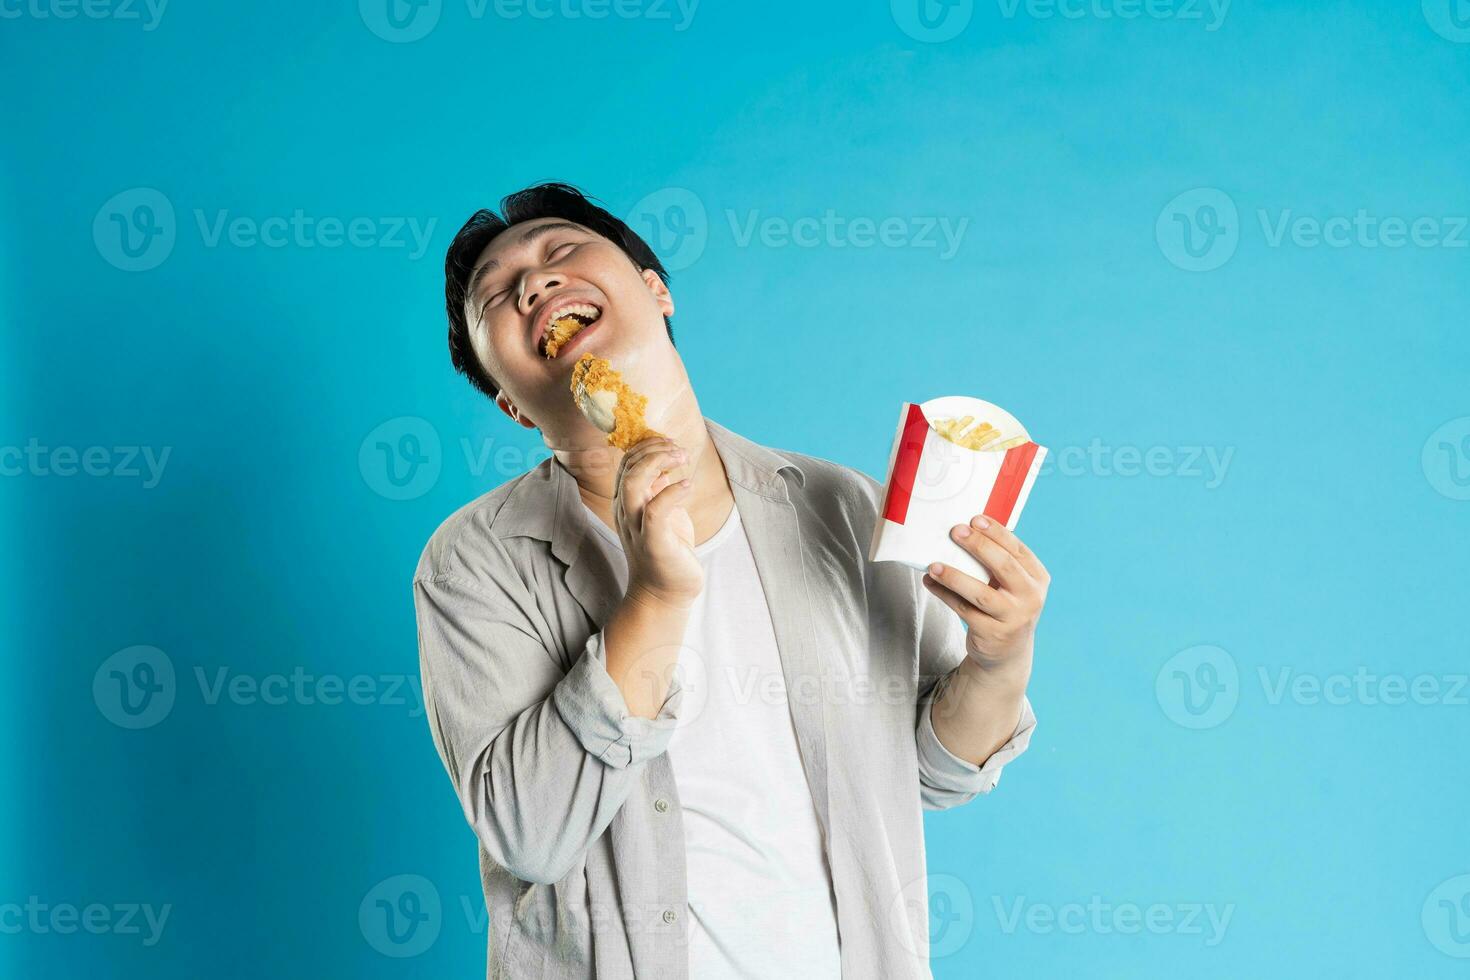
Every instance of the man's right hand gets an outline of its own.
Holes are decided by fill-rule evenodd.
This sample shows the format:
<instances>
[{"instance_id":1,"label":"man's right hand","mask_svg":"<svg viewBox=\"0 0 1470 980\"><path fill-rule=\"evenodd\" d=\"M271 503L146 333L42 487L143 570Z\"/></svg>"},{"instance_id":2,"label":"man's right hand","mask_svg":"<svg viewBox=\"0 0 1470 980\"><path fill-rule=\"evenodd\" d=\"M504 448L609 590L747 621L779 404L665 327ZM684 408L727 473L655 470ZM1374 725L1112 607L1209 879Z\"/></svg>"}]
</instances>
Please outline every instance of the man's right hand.
<instances>
[{"instance_id":1,"label":"man's right hand","mask_svg":"<svg viewBox=\"0 0 1470 980\"><path fill-rule=\"evenodd\" d=\"M704 587L703 569L693 550L696 542L693 524L684 504L693 485L674 479L688 464L687 453L668 437L656 437L639 442L622 457L616 479L612 509L628 565L628 597L640 600L651 599L675 609L689 609Z\"/></svg>"}]
</instances>

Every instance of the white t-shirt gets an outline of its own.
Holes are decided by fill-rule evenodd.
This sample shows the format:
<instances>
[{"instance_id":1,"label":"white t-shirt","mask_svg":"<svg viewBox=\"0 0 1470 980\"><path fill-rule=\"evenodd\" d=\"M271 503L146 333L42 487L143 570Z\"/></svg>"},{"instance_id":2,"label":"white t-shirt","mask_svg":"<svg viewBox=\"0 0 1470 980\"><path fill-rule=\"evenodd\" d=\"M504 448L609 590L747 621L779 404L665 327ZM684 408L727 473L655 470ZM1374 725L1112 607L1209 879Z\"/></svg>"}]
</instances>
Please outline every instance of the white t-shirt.
<instances>
[{"instance_id":1,"label":"white t-shirt","mask_svg":"<svg viewBox=\"0 0 1470 980\"><path fill-rule=\"evenodd\" d=\"M693 980L798 977L802 980L839 980L841 972L835 908L819 822L799 752L769 611L738 510L733 506L724 527L694 549L704 568L705 587L692 609L677 672L684 689L679 724L667 749L678 789L686 848L690 975ZM626 561L616 534L587 507L587 513L618 573L620 589L626 587Z\"/></svg>"}]
</instances>

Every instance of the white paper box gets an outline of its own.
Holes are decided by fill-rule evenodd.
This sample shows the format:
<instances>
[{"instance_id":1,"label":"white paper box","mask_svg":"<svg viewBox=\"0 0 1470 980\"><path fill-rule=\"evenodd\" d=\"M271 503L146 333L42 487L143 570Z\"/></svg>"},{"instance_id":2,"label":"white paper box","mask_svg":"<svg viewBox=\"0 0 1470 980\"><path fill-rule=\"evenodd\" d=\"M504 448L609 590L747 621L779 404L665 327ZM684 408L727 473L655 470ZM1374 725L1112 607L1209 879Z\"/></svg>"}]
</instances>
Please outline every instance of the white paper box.
<instances>
[{"instance_id":1,"label":"white paper box","mask_svg":"<svg viewBox=\"0 0 1470 980\"><path fill-rule=\"evenodd\" d=\"M963 396L945 396L919 404L905 403L900 410L897 433L890 453L884 497L867 558L871 561L897 561L923 571L933 562L941 562L989 583L990 573L951 538L949 529L982 513L1013 530L1048 451L1031 440L1023 426L1008 412L980 399ZM1026 441L1003 451L965 449L938 434L929 420L968 416L1001 430L997 444L1022 436Z\"/></svg>"}]
</instances>

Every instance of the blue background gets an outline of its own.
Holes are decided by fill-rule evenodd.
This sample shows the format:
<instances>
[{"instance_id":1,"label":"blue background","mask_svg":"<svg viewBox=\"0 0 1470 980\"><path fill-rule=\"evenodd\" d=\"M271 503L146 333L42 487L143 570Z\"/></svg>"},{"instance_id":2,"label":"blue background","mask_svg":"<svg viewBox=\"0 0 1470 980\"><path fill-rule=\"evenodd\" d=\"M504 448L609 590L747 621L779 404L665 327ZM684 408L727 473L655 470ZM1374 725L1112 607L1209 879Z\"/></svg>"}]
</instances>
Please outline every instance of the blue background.
<instances>
[{"instance_id":1,"label":"blue background","mask_svg":"<svg viewBox=\"0 0 1470 980\"><path fill-rule=\"evenodd\" d=\"M49 0L29 0L0 20L0 317L0 447L105 447L170 451L162 478L71 475L28 461L1 477L4 660L0 904L172 906L161 940L1 923L0 974L19 977L480 976L485 936L473 842L413 700L396 686L418 675L409 575L425 539L448 512L539 461L539 445L451 372L444 344L442 250L468 212L539 178L577 182L677 257L675 334L707 415L762 443L840 461L881 478L900 402L974 394L1011 408L1053 454L1019 529L1055 574L1031 694L1040 719L1035 741L990 797L927 819L937 976L1454 976L1470 967L1467 721L1465 610L1470 414L1466 216L1470 11L1440 3L1243 2L1218 19L1204 4L1015 6L1004 0L933 9L927 30L913 5L701 3L689 21L669 2L594 19L588 0L484 10L445 0L395 32L374 3L170 5L150 31L146 7L63 20ZM206 234L221 216L260 222L299 211L313 219L434 222L426 251L410 245L236 244ZM1448 244L1389 247L1366 231L1337 246L1271 236L1282 216L1322 220L1358 215L1432 220ZM122 728L109 657L140 644L175 673L168 712L147 728ZM371 677L364 705L208 695L218 676L258 680L299 670L313 678ZM1384 704L1371 687L1337 704L1277 691L1278 679L1366 673L1440 685L1430 703ZM421 875L441 903L412 948L396 947L372 921L376 894ZM804 246L742 230L832 212L844 221L900 219L888 246L841 231ZM132 272L116 228L161 196L175 217ZM373 447L427 431L417 483L396 489ZM1068 918L1088 904L1170 907L1174 926L1126 933L1113 918ZM924 218L968 221L955 255L924 244ZM1180 922L1191 904L1231 914L1223 936ZM1155 449L1153 473L1130 470L1129 452ZM958 357L932 343L938 330L960 337Z\"/></svg>"}]
</instances>

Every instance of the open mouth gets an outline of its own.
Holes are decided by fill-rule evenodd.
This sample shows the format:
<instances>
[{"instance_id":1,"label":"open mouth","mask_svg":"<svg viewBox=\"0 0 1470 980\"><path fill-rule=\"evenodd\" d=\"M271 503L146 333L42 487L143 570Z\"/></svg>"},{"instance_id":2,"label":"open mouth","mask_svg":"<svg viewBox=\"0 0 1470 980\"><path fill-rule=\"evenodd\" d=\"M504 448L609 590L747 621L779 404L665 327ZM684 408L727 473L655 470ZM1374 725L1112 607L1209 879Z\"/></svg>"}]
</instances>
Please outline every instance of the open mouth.
<instances>
[{"instance_id":1,"label":"open mouth","mask_svg":"<svg viewBox=\"0 0 1470 980\"><path fill-rule=\"evenodd\" d=\"M578 333L598 320L601 315L601 310L592 304L580 302L571 302L553 309L548 324L538 344L538 350L545 358L555 358L560 350Z\"/></svg>"}]
</instances>

